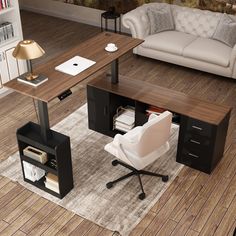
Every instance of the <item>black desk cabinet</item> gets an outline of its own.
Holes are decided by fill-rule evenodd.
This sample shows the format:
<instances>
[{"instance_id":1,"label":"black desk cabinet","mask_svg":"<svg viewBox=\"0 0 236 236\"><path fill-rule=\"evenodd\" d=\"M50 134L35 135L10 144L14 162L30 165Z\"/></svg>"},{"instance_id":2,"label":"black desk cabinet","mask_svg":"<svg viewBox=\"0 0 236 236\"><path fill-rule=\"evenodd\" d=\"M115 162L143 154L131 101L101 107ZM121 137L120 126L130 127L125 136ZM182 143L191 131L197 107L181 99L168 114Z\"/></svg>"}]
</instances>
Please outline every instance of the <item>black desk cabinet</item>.
<instances>
[{"instance_id":1,"label":"black desk cabinet","mask_svg":"<svg viewBox=\"0 0 236 236\"><path fill-rule=\"evenodd\" d=\"M229 112L219 125L214 125L204 122L185 116L181 116L179 137L177 153L177 162L184 164L193 168L204 172L210 174L223 155L226 136L230 113Z\"/></svg>"},{"instance_id":2,"label":"black desk cabinet","mask_svg":"<svg viewBox=\"0 0 236 236\"><path fill-rule=\"evenodd\" d=\"M110 128L110 119L111 121L109 114L110 94L107 92L97 89L93 89L89 87L87 87L87 91L88 109L88 124L90 129L95 130L106 135L108 135L107 131L108 132Z\"/></svg>"},{"instance_id":3,"label":"black desk cabinet","mask_svg":"<svg viewBox=\"0 0 236 236\"><path fill-rule=\"evenodd\" d=\"M120 106L124 106L129 105L134 107L135 111L135 126L144 124L147 120L146 110L149 105L157 106L169 110L174 113L173 121L177 121L180 125L177 153L176 161L183 164L206 173L210 174L214 168L223 156L224 148L227 132L230 113L231 109L223 106L211 104L200 100L196 100L197 107L194 111L194 116L201 117L197 114L204 114L204 120L210 113L212 118L216 117L211 114L211 109L217 117L224 117L214 119L220 122L210 123L196 118L192 118L188 115L188 111L192 112L195 100L190 98L186 99L186 95L178 93L172 94L176 92L160 87L151 85L144 82L134 81L130 79L120 81L118 85L110 85L105 78L98 78L88 84L87 88L87 92L89 128L93 130L112 137L121 131L113 130L113 118L116 113L116 109ZM188 104L182 103L178 105L179 100L188 101ZM203 113L199 108L207 106ZM164 94L160 96L157 92Z\"/></svg>"},{"instance_id":4,"label":"black desk cabinet","mask_svg":"<svg viewBox=\"0 0 236 236\"><path fill-rule=\"evenodd\" d=\"M113 137L118 133L122 133L122 132L115 130L113 130L113 118L117 111L117 108L121 106L125 107L126 105L134 106L135 104L133 100L125 97L116 95L112 93L106 92L106 91L89 86L87 86L87 90L88 112L88 120L89 128L93 130L101 133L105 135Z\"/></svg>"},{"instance_id":5,"label":"black desk cabinet","mask_svg":"<svg viewBox=\"0 0 236 236\"><path fill-rule=\"evenodd\" d=\"M39 125L32 122L30 122L25 125L17 130L17 138L22 168L23 173L24 181L29 183L55 196L59 198L63 198L73 187L73 177L71 157L70 142L70 138L67 136L59 133L55 131L51 130L52 137L46 142L42 139L41 134L41 130ZM52 173L58 177L59 189L59 193L53 191L45 187L44 181L46 180L44 175L40 180L34 182L26 178L25 177L23 165L23 161L27 162L42 169L47 173ZM27 146L31 146L41 150L47 153L48 161L44 164L24 155L23 151ZM51 159L55 159L57 166L53 167L48 164Z\"/></svg>"}]
</instances>

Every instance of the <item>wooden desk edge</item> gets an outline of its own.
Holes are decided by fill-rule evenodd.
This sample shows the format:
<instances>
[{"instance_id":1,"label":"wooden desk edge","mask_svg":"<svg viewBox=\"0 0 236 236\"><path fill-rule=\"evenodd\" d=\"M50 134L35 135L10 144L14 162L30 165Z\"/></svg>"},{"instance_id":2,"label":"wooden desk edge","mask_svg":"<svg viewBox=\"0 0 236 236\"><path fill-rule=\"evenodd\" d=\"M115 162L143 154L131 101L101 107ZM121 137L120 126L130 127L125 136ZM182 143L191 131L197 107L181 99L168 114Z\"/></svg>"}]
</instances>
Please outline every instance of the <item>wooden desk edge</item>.
<instances>
[{"instance_id":1,"label":"wooden desk edge","mask_svg":"<svg viewBox=\"0 0 236 236\"><path fill-rule=\"evenodd\" d=\"M209 119L203 118L205 119L200 119L199 117L193 116L187 111L186 110L185 114L181 113L184 115L188 116L192 118L198 119L211 124L217 125L231 112L232 108L232 107L222 104L224 105L208 102L210 101L205 101L193 96L189 95L163 87L157 86L159 85L154 85L147 82L130 79L126 77L120 77L119 82L118 84L111 84L107 82L109 81L105 78L105 74L98 77L89 82L87 84L95 87L121 96L128 97L131 99L137 100L137 101L146 103L143 100L138 97L141 93L143 97L145 93L145 92L150 91L156 90L157 91L161 91L162 90L166 92L170 92L170 94L174 93L175 95L188 98L197 102L197 103L204 104L210 108L208 109L217 112L220 118L213 120L209 118ZM123 84L130 84L130 88L131 87L133 83L143 88L143 94L141 88L137 94L132 94L129 92L123 93L124 89L123 87L122 89ZM182 114L179 112L173 109L170 111ZM167 109L169 109L166 107L162 107ZM153 105L155 104L150 104Z\"/></svg>"},{"instance_id":2,"label":"wooden desk edge","mask_svg":"<svg viewBox=\"0 0 236 236\"><path fill-rule=\"evenodd\" d=\"M51 76L51 74L44 73L45 69L47 72L48 65L41 65L37 68L33 69L38 73L41 73L48 76L49 80L42 84L37 87L30 86L22 83L14 79L4 84L4 86L22 94L30 97L34 99L40 100L47 103L49 102L67 90L75 86L79 83L86 79L114 61L114 60L118 59L132 49L137 46L141 44L144 40L138 39L123 35L107 32L103 32L83 42L76 47L60 55L63 58L65 58L65 61L68 60L67 56L70 55L69 58L73 57L70 54L75 51L75 54L77 54L77 48L83 48L86 52L86 44L97 40L98 39L103 40L107 40L107 38L102 39L105 36L111 36L117 38L117 40L121 40L125 41L127 38L132 44L130 48L123 51L119 50L115 53L112 54L113 58L108 60L100 65L101 66L96 67L97 64L94 65L94 68L89 68L86 70L75 76L68 75L64 74L61 74L62 80L56 84L54 76L55 75ZM57 59L59 56L55 57L49 62L50 63ZM48 92L48 86L52 87L51 92ZM55 72L54 67L52 67L50 72ZM101 51L105 53L105 50L101 47ZM53 89L57 87L57 90Z\"/></svg>"}]
</instances>

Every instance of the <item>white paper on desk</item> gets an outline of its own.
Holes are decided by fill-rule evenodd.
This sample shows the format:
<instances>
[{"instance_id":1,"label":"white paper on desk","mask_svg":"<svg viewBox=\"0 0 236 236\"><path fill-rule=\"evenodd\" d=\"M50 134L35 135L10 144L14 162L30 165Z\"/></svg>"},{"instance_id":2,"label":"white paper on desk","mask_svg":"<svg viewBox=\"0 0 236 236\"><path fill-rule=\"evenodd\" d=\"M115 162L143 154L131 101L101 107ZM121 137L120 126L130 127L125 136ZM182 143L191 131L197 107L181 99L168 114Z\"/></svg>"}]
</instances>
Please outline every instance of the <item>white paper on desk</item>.
<instances>
[{"instance_id":1,"label":"white paper on desk","mask_svg":"<svg viewBox=\"0 0 236 236\"><path fill-rule=\"evenodd\" d=\"M81 72L85 70L96 63L97 62L79 56L75 56L67 61L55 67L55 70L68 74L73 76L77 75Z\"/></svg>"}]
</instances>

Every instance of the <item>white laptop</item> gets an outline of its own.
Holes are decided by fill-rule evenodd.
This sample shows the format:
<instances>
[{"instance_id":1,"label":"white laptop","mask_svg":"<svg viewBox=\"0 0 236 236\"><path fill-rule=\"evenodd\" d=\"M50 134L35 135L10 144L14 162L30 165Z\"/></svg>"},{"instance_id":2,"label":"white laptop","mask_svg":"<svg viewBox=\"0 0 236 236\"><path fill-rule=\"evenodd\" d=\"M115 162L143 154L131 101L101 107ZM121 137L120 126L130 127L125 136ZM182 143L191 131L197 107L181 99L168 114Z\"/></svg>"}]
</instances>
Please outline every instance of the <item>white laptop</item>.
<instances>
[{"instance_id":1,"label":"white laptop","mask_svg":"<svg viewBox=\"0 0 236 236\"><path fill-rule=\"evenodd\" d=\"M73 76L77 75L81 72L85 70L96 63L97 62L79 56L75 56L67 61L55 67L55 70L68 74Z\"/></svg>"}]
</instances>

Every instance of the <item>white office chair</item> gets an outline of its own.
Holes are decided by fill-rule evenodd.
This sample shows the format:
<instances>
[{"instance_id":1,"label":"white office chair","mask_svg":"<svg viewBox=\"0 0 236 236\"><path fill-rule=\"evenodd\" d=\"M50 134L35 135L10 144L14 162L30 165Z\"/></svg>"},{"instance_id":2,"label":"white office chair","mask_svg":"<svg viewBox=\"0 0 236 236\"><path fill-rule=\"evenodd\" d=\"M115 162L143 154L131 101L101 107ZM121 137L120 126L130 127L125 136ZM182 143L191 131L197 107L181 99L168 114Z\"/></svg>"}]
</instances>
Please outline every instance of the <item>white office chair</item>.
<instances>
[{"instance_id":1,"label":"white office chair","mask_svg":"<svg viewBox=\"0 0 236 236\"><path fill-rule=\"evenodd\" d=\"M143 170L147 166L152 163L162 155L169 150L169 145L168 141L170 134L171 125L172 119L172 114L168 111L164 112L158 116L153 114L149 117L149 121L142 126L138 126L123 135L117 134L114 138L112 142L107 144L104 149L120 160L113 160L111 165L115 166L119 164L131 170L130 173L115 180L106 184L106 187L109 189L116 183L134 175L137 175L140 183L142 193L139 195L139 199L143 200L146 196L145 194L140 176L141 174L153 176L161 177L163 182L168 182L168 175L164 175Z\"/></svg>"}]
</instances>

